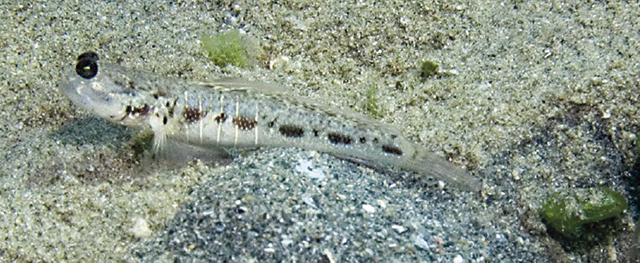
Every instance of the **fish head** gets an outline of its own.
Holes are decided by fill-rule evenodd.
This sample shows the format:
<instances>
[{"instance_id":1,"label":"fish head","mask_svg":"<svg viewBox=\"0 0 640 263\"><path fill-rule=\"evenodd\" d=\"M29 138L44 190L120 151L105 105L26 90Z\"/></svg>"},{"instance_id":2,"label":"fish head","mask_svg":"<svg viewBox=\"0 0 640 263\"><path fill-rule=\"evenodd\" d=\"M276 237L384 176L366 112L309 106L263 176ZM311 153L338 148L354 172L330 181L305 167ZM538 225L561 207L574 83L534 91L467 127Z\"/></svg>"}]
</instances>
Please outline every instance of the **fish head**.
<instances>
[{"instance_id":1,"label":"fish head","mask_svg":"<svg viewBox=\"0 0 640 263\"><path fill-rule=\"evenodd\" d=\"M98 116L118 124L133 127L145 125L147 116L153 112L153 106L148 99L147 91L134 89L136 79L130 70L118 65L100 63L97 53L91 52L85 52L78 57L75 66L66 67L63 71L62 80L58 86L59 90L76 105Z\"/></svg>"}]
</instances>

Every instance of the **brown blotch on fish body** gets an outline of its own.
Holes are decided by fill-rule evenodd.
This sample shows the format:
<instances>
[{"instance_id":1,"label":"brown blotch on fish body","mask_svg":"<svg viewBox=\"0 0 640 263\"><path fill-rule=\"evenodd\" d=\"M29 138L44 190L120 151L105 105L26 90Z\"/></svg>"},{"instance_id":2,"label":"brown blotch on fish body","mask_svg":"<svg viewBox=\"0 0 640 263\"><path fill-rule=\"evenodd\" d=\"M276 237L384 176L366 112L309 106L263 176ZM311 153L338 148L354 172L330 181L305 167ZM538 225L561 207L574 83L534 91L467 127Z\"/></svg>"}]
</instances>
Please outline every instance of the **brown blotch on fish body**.
<instances>
[{"instance_id":1,"label":"brown blotch on fish body","mask_svg":"<svg viewBox=\"0 0 640 263\"><path fill-rule=\"evenodd\" d=\"M204 115L199 109L195 108L186 107L184 110L183 114L185 119L186 120L190 123L193 123L199 121Z\"/></svg>"},{"instance_id":2,"label":"brown blotch on fish body","mask_svg":"<svg viewBox=\"0 0 640 263\"><path fill-rule=\"evenodd\" d=\"M253 129L257 124L258 122L255 120L251 118L245 117L239 116L241 117L236 117L232 119L232 123L242 130L244 131Z\"/></svg>"},{"instance_id":3,"label":"brown blotch on fish body","mask_svg":"<svg viewBox=\"0 0 640 263\"><path fill-rule=\"evenodd\" d=\"M350 136L338 133L332 132L330 133L328 133L328 137L329 141L335 144L343 144L350 145L353 140L354 139Z\"/></svg>"},{"instance_id":4,"label":"brown blotch on fish body","mask_svg":"<svg viewBox=\"0 0 640 263\"><path fill-rule=\"evenodd\" d=\"M141 107L133 107L132 111L130 112L133 113L135 115L147 115L150 109L151 108L147 105L149 104L145 104Z\"/></svg>"},{"instance_id":5,"label":"brown blotch on fish body","mask_svg":"<svg viewBox=\"0 0 640 263\"><path fill-rule=\"evenodd\" d=\"M287 137L291 137L296 138L302 137L304 134L304 130L302 127L294 125L281 125L279 128L279 132L283 135Z\"/></svg>"},{"instance_id":6,"label":"brown blotch on fish body","mask_svg":"<svg viewBox=\"0 0 640 263\"><path fill-rule=\"evenodd\" d=\"M134 107L130 105L127 105L125 108L125 115L119 120L121 121L128 117L132 115L134 116L143 115L143 116L148 114L150 110L150 107L147 105L149 104L145 104L141 107Z\"/></svg>"},{"instance_id":7,"label":"brown blotch on fish body","mask_svg":"<svg viewBox=\"0 0 640 263\"><path fill-rule=\"evenodd\" d=\"M402 155L403 153L403 151L399 148L395 146L391 145L383 145L382 148L382 150L386 153L397 155Z\"/></svg>"},{"instance_id":8,"label":"brown blotch on fish body","mask_svg":"<svg viewBox=\"0 0 640 263\"><path fill-rule=\"evenodd\" d=\"M277 120L271 120L273 121L269 121L267 124L268 127L271 128L275 125L275 121Z\"/></svg>"},{"instance_id":9,"label":"brown blotch on fish body","mask_svg":"<svg viewBox=\"0 0 640 263\"><path fill-rule=\"evenodd\" d=\"M222 111L219 115L214 118L214 122L215 121L219 124L225 122L227 118L227 115L223 112Z\"/></svg>"}]
</instances>

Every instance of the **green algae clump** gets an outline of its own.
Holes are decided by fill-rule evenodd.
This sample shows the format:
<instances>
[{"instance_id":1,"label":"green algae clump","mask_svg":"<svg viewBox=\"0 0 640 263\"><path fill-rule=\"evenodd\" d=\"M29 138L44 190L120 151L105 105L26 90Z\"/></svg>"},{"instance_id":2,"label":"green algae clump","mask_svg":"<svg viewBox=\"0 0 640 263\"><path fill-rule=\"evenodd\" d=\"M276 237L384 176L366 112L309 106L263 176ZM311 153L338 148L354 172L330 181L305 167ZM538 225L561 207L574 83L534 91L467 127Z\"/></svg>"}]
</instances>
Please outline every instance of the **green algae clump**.
<instances>
[{"instance_id":1,"label":"green algae clump","mask_svg":"<svg viewBox=\"0 0 640 263\"><path fill-rule=\"evenodd\" d=\"M579 227L584 224L596 222L619 215L627 209L627 201L625 197L609 188L589 188L585 189L570 189L566 191L558 192L551 195L545 200L541 210L541 215L547 225L551 227L563 235L567 237L575 236L578 232Z\"/></svg>"},{"instance_id":2,"label":"green algae clump","mask_svg":"<svg viewBox=\"0 0 640 263\"><path fill-rule=\"evenodd\" d=\"M378 90L378 86L374 84L372 84L366 89L365 94L365 100L364 109L368 112L373 116L377 118L383 117L382 116L382 115L377 96Z\"/></svg>"},{"instance_id":3,"label":"green algae clump","mask_svg":"<svg viewBox=\"0 0 640 263\"><path fill-rule=\"evenodd\" d=\"M438 65L438 64L432 61L426 60L424 61L422 61L421 66L420 73L421 71L421 77L426 78L428 78L436 74L439 66Z\"/></svg>"},{"instance_id":4,"label":"green algae clump","mask_svg":"<svg viewBox=\"0 0 640 263\"><path fill-rule=\"evenodd\" d=\"M203 36L201 39L204 49L208 52L210 58L214 64L220 67L226 66L229 64L239 67L247 67L250 63L250 57L245 44L238 30L234 30L224 33L217 34L213 36Z\"/></svg>"}]
</instances>

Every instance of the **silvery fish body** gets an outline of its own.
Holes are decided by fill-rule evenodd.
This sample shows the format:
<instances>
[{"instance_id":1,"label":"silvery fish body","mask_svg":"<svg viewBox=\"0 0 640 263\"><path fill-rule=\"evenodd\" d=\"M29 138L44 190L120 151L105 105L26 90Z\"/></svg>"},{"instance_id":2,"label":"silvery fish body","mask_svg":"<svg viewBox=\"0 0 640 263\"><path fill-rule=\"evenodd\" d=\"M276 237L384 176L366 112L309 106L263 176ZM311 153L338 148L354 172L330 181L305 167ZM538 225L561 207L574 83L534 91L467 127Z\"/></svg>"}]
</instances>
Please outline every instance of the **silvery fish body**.
<instances>
[{"instance_id":1,"label":"silvery fish body","mask_svg":"<svg viewBox=\"0 0 640 263\"><path fill-rule=\"evenodd\" d=\"M192 83L187 81L162 77L129 69L116 65L98 62L98 55L90 51L79 56L76 67L65 70L59 89L76 104L98 116L119 124L132 127L149 128L154 132L154 143L157 148L161 148L166 139L201 147L296 147L330 153L339 156L399 167L440 179L466 190L477 191L481 189L481 183L465 171L422 147L405 139L398 131L388 126L356 114L323 106L318 103L277 92L267 84L243 82L219 82L214 84Z\"/></svg>"}]
</instances>

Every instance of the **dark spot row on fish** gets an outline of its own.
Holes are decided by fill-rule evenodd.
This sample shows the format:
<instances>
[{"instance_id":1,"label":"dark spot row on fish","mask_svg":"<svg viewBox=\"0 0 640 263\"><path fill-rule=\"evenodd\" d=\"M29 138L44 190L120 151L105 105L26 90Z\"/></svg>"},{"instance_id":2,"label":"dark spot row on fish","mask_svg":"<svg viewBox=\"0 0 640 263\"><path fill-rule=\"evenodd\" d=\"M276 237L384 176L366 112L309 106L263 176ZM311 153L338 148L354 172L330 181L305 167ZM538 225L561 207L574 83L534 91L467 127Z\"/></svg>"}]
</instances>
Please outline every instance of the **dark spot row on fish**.
<instances>
[{"instance_id":1,"label":"dark spot row on fish","mask_svg":"<svg viewBox=\"0 0 640 263\"><path fill-rule=\"evenodd\" d=\"M302 126L285 124L278 127L279 134L291 138L300 138L304 136L305 130ZM241 131L246 131L254 129L257 125L258 121L252 118L241 116L232 118L232 123L238 127ZM354 138L351 136L336 132L329 132L327 135L327 139L332 143L338 145L349 145L354 142ZM190 123L196 122L202 119L206 114L195 108L186 107L184 110L184 119ZM394 145L386 144L381 146L383 152L396 155L402 155L403 151ZM217 116L213 120L220 124L226 121L228 117L223 111ZM146 114L148 111L148 107L146 104L144 108L136 109L127 108L127 112L136 113L141 113ZM267 122L267 126L271 128L275 126L276 120L274 120ZM365 144L368 140L363 136L358 138L358 142ZM320 131L316 129L313 129L313 134L316 138L320 135ZM378 138L374 138L373 143L378 145L379 141ZM395 139L397 136L391 134L391 139Z\"/></svg>"},{"instance_id":2,"label":"dark spot row on fish","mask_svg":"<svg viewBox=\"0 0 640 263\"><path fill-rule=\"evenodd\" d=\"M339 133L332 132L328 133L328 138L331 143L338 144L343 144L350 145L353 140L354 139L350 136L341 134Z\"/></svg>"},{"instance_id":3,"label":"dark spot row on fish","mask_svg":"<svg viewBox=\"0 0 640 263\"><path fill-rule=\"evenodd\" d=\"M227 118L227 115L223 112L221 112L218 116L214 117L214 121L215 121L219 124L225 122Z\"/></svg>"},{"instance_id":4,"label":"dark spot row on fish","mask_svg":"<svg viewBox=\"0 0 640 263\"><path fill-rule=\"evenodd\" d=\"M280 125L279 128L279 132L284 136L292 138L298 138L303 137L304 133L304 128L300 126L292 125ZM331 143L339 145L349 145L354 141L353 137L339 133L335 132L331 132L327 134L327 137ZM386 153L397 155L403 155L403 151L398 147L386 144L382 146L382 150ZM359 137L359 143L365 144L368 140L364 137ZM317 129L313 129L313 133L315 137L318 137L320 133ZM268 123L270 128L275 125L275 120ZM377 144L379 140L378 138L374 138L373 142ZM397 136L393 135L390 137L393 139L397 138Z\"/></svg>"},{"instance_id":5,"label":"dark spot row on fish","mask_svg":"<svg viewBox=\"0 0 640 263\"><path fill-rule=\"evenodd\" d=\"M334 144L339 144L350 145L354 139L350 136L334 132L332 132L327 135L330 142ZM386 153L397 155L402 155L403 151L399 148L392 145L386 144L382 146L382 150ZM365 137L360 137L359 142L363 144L367 141ZM374 143L378 144L378 138L374 138ZM394 139L398 136L392 136L392 139Z\"/></svg>"},{"instance_id":6,"label":"dark spot row on fish","mask_svg":"<svg viewBox=\"0 0 640 263\"><path fill-rule=\"evenodd\" d=\"M302 127L294 125L281 125L279 128L279 132L283 135L287 137L298 138L303 136L304 134L304 130Z\"/></svg>"},{"instance_id":7,"label":"dark spot row on fish","mask_svg":"<svg viewBox=\"0 0 640 263\"><path fill-rule=\"evenodd\" d=\"M251 130L256 126L258 122L255 120L251 118L245 117L239 116L241 117L235 117L232 119L232 123L237 126L240 130L244 131Z\"/></svg>"},{"instance_id":8,"label":"dark spot row on fish","mask_svg":"<svg viewBox=\"0 0 640 263\"><path fill-rule=\"evenodd\" d=\"M190 123L193 123L198 121L203 118L206 114L207 113L202 112L197 108L192 108L186 107L183 112L185 120Z\"/></svg>"},{"instance_id":9,"label":"dark spot row on fish","mask_svg":"<svg viewBox=\"0 0 640 263\"><path fill-rule=\"evenodd\" d=\"M386 153L397 155L402 155L403 153L403 151L399 148L395 146L391 145L383 145L382 148L382 150Z\"/></svg>"}]
</instances>

